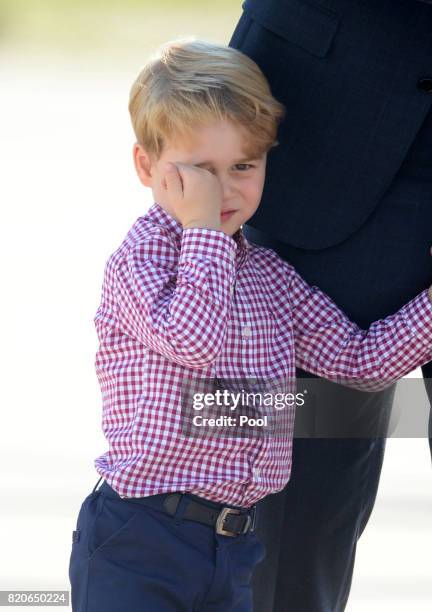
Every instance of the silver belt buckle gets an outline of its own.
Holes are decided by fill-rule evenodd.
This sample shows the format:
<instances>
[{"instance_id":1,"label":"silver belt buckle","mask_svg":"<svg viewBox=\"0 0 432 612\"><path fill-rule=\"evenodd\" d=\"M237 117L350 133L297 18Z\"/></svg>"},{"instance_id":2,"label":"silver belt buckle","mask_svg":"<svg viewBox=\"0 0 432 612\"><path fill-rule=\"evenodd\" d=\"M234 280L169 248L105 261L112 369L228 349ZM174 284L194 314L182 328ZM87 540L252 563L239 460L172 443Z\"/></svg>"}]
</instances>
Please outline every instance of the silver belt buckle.
<instances>
[{"instance_id":1,"label":"silver belt buckle","mask_svg":"<svg viewBox=\"0 0 432 612\"><path fill-rule=\"evenodd\" d=\"M242 511L232 508L224 507L219 514L216 523L216 533L222 535L234 537L240 534L238 534L224 529L224 523L227 515L231 513L239 515L244 513ZM244 528L241 533L244 534L248 531L252 520L250 515L247 515L247 520Z\"/></svg>"}]
</instances>

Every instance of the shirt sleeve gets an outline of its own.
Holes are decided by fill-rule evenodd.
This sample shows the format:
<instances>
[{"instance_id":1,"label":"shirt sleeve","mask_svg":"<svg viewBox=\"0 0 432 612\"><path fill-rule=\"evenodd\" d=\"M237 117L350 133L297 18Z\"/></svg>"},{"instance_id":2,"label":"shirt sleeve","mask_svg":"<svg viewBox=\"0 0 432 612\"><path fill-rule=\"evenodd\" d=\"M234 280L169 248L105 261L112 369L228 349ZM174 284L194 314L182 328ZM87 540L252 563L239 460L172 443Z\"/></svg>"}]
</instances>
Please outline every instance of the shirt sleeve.
<instances>
[{"instance_id":1,"label":"shirt sleeve","mask_svg":"<svg viewBox=\"0 0 432 612\"><path fill-rule=\"evenodd\" d=\"M372 323L367 330L361 329L347 317L325 293L316 286L309 286L290 265L286 264L289 283L288 291L293 323L293 330L295 342L296 366L328 379L363 390L378 391L388 386L414 369L430 361L432 357L432 302L426 289L392 315Z\"/></svg>"},{"instance_id":2,"label":"shirt sleeve","mask_svg":"<svg viewBox=\"0 0 432 612\"><path fill-rule=\"evenodd\" d=\"M224 338L231 305L231 287L234 281L235 267L236 241L221 231L204 228L190 228L183 231L180 254L168 235L157 230L131 248L116 269L115 278L115 298L119 323L122 329L147 347L182 365L199 368L212 363L219 354Z\"/></svg>"}]
</instances>

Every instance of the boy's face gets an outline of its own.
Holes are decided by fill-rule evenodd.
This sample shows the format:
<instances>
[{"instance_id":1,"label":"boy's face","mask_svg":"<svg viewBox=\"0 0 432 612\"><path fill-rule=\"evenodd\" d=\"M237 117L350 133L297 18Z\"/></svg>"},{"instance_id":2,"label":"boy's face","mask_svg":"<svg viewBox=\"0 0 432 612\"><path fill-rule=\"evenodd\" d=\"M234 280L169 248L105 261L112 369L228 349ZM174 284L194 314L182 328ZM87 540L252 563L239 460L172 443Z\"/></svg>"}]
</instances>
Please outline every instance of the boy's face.
<instances>
[{"instance_id":1,"label":"boy's face","mask_svg":"<svg viewBox=\"0 0 432 612\"><path fill-rule=\"evenodd\" d=\"M248 158L244 152L245 133L244 129L227 121L216 121L208 126L197 128L190 140L174 142L167 145L158 160L150 158L141 145L136 144L134 148L135 165L140 179L145 185L152 188L154 200L176 219L166 200L166 193L162 185L165 162L178 162L201 167L213 173L220 181L223 197L221 211L221 229L228 235L232 236L254 213L258 207L262 194L265 176L266 154L257 159Z\"/></svg>"}]
</instances>

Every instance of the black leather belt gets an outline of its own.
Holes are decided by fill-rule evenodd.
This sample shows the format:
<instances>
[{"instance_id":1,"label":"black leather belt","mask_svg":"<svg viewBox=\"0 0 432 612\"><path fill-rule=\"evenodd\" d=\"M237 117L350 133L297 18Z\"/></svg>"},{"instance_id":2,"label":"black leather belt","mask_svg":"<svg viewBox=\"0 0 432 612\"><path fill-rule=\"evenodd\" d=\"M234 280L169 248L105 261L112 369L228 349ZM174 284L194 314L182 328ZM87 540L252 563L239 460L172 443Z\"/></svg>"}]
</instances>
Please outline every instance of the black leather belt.
<instances>
[{"instance_id":1,"label":"black leather belt","mask_svg":"<svg viewBox=\"0 0 432 612\"><path fill-rule=\"evenodd\" d=\"M98 491L104 495L117 499L126 499L129 503L145 505L167 513L171 516L175 515L181 499L185 497L185 507L181 517L188 520L196 521L215 528L217 534L233 537L255 531L257 516L257 507L245 508L231 507L198 497L190 493L165 493L142 497L122 498L105 480ZM96 484L92 492L95 493L102 476Z\"/></svg>"},{"instance_id":2,"label":"black leather belt","mask_svg":"<svg viewBox=\"0 0 432 612\"><path fill-rule=\"evenodd\" d=\"M214 526L218 534L232 537L254 531L256 524L256 505L249 509L239 509L220 505L210 506L206 503L193 499L185 493L188 503L184 513L183 518L196 521L213 527ZM173 493L167 495L163 503L163 506L167 513L174 516L183 494L179 493Z\"/></svg>"}]
</instances>

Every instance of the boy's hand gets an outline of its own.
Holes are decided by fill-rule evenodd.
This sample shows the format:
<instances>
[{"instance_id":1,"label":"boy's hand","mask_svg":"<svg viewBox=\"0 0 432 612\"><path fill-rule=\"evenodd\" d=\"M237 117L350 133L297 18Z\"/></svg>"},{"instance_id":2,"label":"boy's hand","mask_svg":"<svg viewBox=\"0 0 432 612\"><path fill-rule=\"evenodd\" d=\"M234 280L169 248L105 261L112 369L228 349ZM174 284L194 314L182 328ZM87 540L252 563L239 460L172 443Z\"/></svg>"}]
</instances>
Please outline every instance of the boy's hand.
<instances>
[{"instance_id":1,"label":"boy's hand","mask_svg":"<svg viewBox=\"0 0 432 612\"><path fill-rule=\"evenodd\" d=\"M181 223L184 229L196 227L221 230L221 220L222 190L218 179L210 172L204 169L181 163L167 163L163 182L171 208Z\"/></svg>"}]
</instances>

